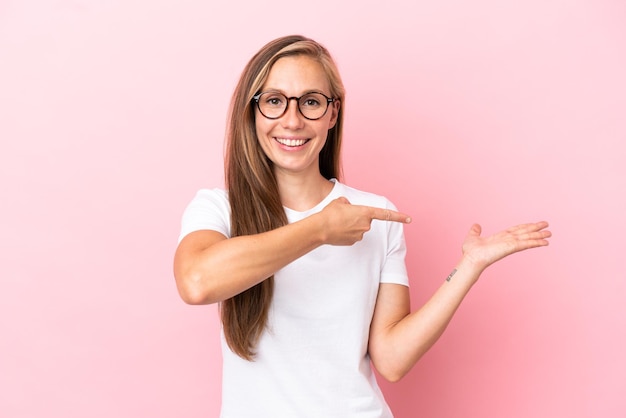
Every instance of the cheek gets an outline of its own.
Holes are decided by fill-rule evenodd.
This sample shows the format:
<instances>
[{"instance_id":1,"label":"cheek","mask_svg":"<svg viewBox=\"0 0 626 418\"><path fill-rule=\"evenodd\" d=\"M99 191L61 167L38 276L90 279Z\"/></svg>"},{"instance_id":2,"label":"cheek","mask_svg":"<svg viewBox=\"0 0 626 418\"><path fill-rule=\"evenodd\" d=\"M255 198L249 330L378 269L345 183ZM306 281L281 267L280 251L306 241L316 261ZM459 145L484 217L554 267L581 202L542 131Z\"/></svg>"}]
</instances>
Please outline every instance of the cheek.
<instances>
[{"instance_id":1,"label":"cheek","mask_svg":"<svg viewBox=\"0 0 626 418\"><path fill-rule=\"evenodd\" d=\"M267 155L270 150L270 143L271 139L268 135L270 131L271 127L266 121L259 121L258 118L255 123L255 127L257 142L260 147L263 151L263 153Z\"/></svg>"},{"instance_id":2,"label":"cheek","mask_svg":"<svg viewBox=\"0 0 626 418\"><path fill-rule=\"evenodd\" d=\"M338 117L340 102L334 102L329 109L330 117L328 129L330 130L331 129L335 126L338 119Z\"/></svg>"},{"instance_id":3,"label":"cheek","mask_svg":"<svg viewBox=\"0 0 626 418\"><path fill-rule=\"evenodd\" d=\"M320 128L320 131L324 130L326 133L326 134L335 126L337 119L335 116L336 115L331 115L326 122L323 127Z\"/></svg>"},{"instance_id":4,"label":"cheek","mask_svg":"<svg viewBox=\"0 0 626 418\"><path fill-rule=\"evenodd\" d=\"M272 128L273 124L271 123L274 122L263 117L257 117L255 120L255 128L257 135L258 138L260 139L268 134Z\"/></svg>"}]
</instances>

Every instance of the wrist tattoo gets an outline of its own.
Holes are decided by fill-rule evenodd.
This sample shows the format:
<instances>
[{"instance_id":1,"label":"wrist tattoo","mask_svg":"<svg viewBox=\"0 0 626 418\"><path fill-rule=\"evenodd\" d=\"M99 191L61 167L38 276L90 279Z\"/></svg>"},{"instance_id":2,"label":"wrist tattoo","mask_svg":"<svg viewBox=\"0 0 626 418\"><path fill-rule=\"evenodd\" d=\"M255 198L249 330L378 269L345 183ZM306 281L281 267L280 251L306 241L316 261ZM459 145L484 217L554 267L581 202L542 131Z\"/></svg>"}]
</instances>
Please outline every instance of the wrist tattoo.
<instances>
[{"instance_id":1,"label":"wrist tattoo","mask_svg":"<svg viewBox=\"0 0 626 418\"><path fill-rule=\"evenodd\" d=\"M450 282L451 279L457 271L457 269L453 269L453 270L446 279L446 281Z\"/></svg>"}]
</instances>

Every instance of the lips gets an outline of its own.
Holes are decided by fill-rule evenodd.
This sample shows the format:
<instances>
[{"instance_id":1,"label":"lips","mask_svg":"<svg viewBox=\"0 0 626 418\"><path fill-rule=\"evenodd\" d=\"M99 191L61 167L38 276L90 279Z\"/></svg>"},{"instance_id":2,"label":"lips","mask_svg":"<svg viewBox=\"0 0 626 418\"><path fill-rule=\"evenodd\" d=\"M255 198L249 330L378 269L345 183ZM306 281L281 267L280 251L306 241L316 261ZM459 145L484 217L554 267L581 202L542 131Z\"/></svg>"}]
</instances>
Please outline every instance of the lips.
<instances>
[{"instance_id":1,"label":"lips","mask_svg":"<svg viewBox=\"0 0 626 418\"><path fill-rule=\"evenodd\" d=\"M274 138L276 141L285 146L290 147L298 147L304 145L310 139L299 139L279 138Z\"/></svg>"}]
</instances>

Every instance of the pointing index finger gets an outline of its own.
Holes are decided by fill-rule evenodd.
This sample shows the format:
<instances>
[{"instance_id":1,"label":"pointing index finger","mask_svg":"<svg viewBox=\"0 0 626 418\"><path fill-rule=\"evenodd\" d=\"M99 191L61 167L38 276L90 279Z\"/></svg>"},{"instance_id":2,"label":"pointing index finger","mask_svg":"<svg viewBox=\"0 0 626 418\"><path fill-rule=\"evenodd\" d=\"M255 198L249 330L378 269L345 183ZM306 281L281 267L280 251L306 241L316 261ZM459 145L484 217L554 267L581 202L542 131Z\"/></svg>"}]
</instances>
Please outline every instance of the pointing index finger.
<instances>
[{"instance_id":1,"label":"pointing index finger","mask_svg":"<svg viewBox=\"0 0 626 418\"><path fill-rule=\"evenodd\" d=\"M371 215L372 219L404 223L410 223L411 219L409 215L389 209L378 208L374 207L370 207L371 211Z\"/></svg>"}]
</instances>

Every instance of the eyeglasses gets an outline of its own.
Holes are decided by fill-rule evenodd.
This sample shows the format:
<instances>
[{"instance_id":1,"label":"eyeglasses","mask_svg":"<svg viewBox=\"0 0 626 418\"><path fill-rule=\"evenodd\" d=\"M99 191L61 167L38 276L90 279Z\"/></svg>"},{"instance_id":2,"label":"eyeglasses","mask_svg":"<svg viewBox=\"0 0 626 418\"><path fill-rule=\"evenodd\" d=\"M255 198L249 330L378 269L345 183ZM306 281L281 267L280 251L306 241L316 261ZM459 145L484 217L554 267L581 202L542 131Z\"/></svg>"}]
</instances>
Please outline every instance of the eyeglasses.
<instances>
[{"instance_id":1,"label":"eyeglasses","mask_svg":"<svg viewBox=\"0 0 626 418\"><path fill-rule=\"evenodd\" d=\"M270 91L268 92L262 92L252 97L252 99L256 104L261 114L268 119L277 119L281 117L286 113L289 104L292 99L296 101L298 109L304 118L311 120L316 120L322 118L328 110L329 104L338 99L330 98L319 92L313 92L307 93L299 97L288 97L279 92Z\"/></svg>"}]
</instances>

